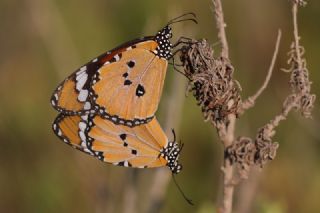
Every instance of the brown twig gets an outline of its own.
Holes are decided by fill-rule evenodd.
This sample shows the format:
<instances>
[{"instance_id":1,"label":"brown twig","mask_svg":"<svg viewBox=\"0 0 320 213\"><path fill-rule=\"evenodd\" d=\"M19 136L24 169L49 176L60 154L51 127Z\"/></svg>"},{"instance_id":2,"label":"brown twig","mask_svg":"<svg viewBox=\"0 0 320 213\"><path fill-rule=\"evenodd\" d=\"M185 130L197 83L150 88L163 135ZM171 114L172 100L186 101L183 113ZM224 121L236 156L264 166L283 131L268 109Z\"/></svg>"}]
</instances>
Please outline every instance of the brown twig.
<instances>
[{"instance_id":1,"label":"brown twig","mask_svg":"<svg viewBox=\"0 0 320 213\"><path fill-rule=\"evenodd\" d=\"M299 48L300 46L299 42L300 38L298 31L297 12L298 14L298 3L295 3L294 1L292 8L293 24L294 28L293 32L294 36L294 44L295 52L297 59L298 68L301 69L302 69L302 60L300 50Z\"/></svg>"},{"instance_id":2,"label":"brown twig","mask_svg":"<svg viewBox=\"0 0 320 213\"><path fill-rule=\"evenodd\" d=\"M274 69L275 62L277 57L280 44L281 36L281 30L279 30L274 51L271 62L269 67L268 72L263 84L262 85L259 89L254 95L249 97L247 100L243 101L243 102L239 110L239 114L242 114L246 110L253 107L255 104L256 100L262 93L267 87L272 75L272 73Z\"/></svg>"},{"instance_id":3,"label":"brown twig","mask_svg":"<svg viewBox=\"0 0 320 213\"><path fill-rule=\"evenodd\" d=\"M224 187L223 192L223 201L221 211L225 213L231 213L232 209L234 186L232 182L233 178L233 167L228 158L224 158L224 164L222 169L223 173L223 183ZM218 37L221 43L222 47L221 52L221 56L229 61L229 51L227 39L225 30L226 24L224 20L223 10L222 8L222 4L220 0L213 0L215 17L217 27L218 31ZM227 117L228 123L227 125L223 125L218 128L218 133L223 144L225 148L233 144L234 138L234 131L236 120L236 114L229 114Z\"/></svg>"},{"instance_id":4,"label":"brown twig","mask_svg":"<svg viewBox=\"0 0 320 213\"><path fill-rule=\"evenodd\" d=\"M218 30L218 37L221 43L222 47L221 52L221 56L228 59L229 57L229 53L228 42L227 42L225 29L227 25L226 24L224 20L223 10L222 8L222 4L220 0L212 0L214 7L215 21L216 19L216 26Z\"/></svg>"}]
</instances>

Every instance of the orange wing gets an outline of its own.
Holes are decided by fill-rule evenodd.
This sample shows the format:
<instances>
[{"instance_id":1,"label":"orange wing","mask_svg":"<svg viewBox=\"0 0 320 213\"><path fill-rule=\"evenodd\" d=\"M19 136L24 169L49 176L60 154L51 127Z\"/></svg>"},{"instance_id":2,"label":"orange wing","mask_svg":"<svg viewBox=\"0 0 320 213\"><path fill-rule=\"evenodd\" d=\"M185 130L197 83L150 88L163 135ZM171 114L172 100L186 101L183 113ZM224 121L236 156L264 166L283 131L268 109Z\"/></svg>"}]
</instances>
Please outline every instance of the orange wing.
<instances>
[{"instance_id":1,"label":"orange wing","mask_svg":"<svg viewBox=\"0 0 320 213\"><path fill-rule=\"evenodd\" d=\"M134 40L127 43L98 57L80 68L59 85L52 96L51 101L54 108L63 113L69 115L79 115L91 113L97 113L117 124L121 124L132 127L151 121L158 106L162 92L168 61L172 56L171 50L172 46L169 39L172 37L171 27L167 25L155 35Z\"/></svg>"},{"instance_id":2,"label":"orange wing","mask_svg":"<svg viewBox=\"0 0 320 213\"><path fill-rule=\"evenodd\" d=\"M147 124L138 126L131 128L129 127L116 125L110 121L99 116L95 116L90 120L91 124L87 134L90 148L94 153L98 152L97 156L101 160L118 165L135 167L139 168L156 167L164 166L168 163L164 158L160 156L160 153L163 148L167 146L168 142L168 138L164 133L156 119L154 119Z\"/></svg>"},{"instance_id":3,"label":"orange wing","mask_svg":"<svg viewBox=\"0 0 320 213\"><path fill-rule=\"evenodd\" d=\"M83 124L79 124L82 122L83 118L86 119L88 118L87 115L83 115L82 117L78 115L66 115L62 113L57 116L57 117L52 125L54 133L64 142L72 147L91 155L95 154L87 147L87 143L85 135L83 133L79 133L84 130L83 128Z\"/></svg>"},{"instance_id":4,"label":"orange wing","mask_svg":"<svg viewBox=\"0 0 320 213\"><path fill-rule=\"evenodd\" d=\"M161 96L168 63L166 59L157 56L154 52L158 46L157 42L152 40L139 43L130 49L114 56L117 59L113 62L106 62L104 66L101 67L95 75L92 82L92 90L91 94L96 105L96 111L106 118L111 120L116 123L130 126L134 126L149 122L152 118L158 107Z\"/></svg>"},{"instance_id":5,"label":"orange wing","mask_svg":"<svg viewBox=\"0 0 320 213\"><path fill-rule=\"evenodd\" d=\"M112 122L97 115L82 115L84 116L76 115L70 116L68 115L60 114L54 123L53 128L56 135L66 143L105 162L111 163L115 165L138 168L146 168L168 166L172 172L177 173L181 170L181 166L178 162L180 148L176 142L169 142L167 137L160 126L158 122L155 118L147 124L133 127L132 128L121 125L117 125Z\"/></svg>"},{"instance_id":6,"label":"orange wing","mask_svg":"<svg viewBox=\"0 0 320 213\"><path fill-rule=\"evenodd\" d=\"M111 62L115 60L114 56L118 54L129 49L139 43L154 38L149 36L150 37L146 37L128 42L116 48L101 55L84 65L73 73L68 77L61 83L59 85L54 92L51 98L51 103L54 108L60 112L70 115L80 114L84 114L89 112L93 110L92 105L92 99L89 94L89 91L91 84L92 79L94 75L107 61Z\"/></svg>"}]
</instances>

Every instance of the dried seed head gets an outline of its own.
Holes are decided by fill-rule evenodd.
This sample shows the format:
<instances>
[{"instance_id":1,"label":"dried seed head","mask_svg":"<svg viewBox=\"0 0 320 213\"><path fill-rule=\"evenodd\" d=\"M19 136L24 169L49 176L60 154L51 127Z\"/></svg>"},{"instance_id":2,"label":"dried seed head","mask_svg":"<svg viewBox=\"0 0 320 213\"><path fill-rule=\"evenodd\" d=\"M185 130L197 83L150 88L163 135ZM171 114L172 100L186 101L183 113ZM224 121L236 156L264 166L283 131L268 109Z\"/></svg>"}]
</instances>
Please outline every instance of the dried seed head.
<instances>
[{"instance_id":1,"label":"dried seed head","mask_svg":"<svg viewBox=\"0 0 320 213\"><path fill-rule=\"evenodd\" d=\"M273 129L267 125L260 129L257 136L255 140L256 151L255 156L255 164L258 165L263 166L267 161L272 160L275 158L277 149L278 149L279 145L277 142L272 142L272 138L275 133Z\"/></svg>"},{"instance_id":2,"label":"dried seed head","mask_svg":"<svg viewBox=\"0 0 320 213\"><path fill-rule=\"evenodd\" d=\"M225 153L225 157L229 159L231 163L236 165L239 173L242 178L247 177L251 167L256 166L262 167L269 161L275 159L277 149L279 145L276 143L272 142L271 138L274 132L266 126L261 128L255 140L254 141L250 138L245 137L241 137L237 138L231 146L227 147Z\"/></svg>"},{"instance_id":3,"label":"dried seed head","mask_svg":"<svg viewBox=\"0 0 320 213\"><path fill-rule=\"evenodd\" d=\"M288 64L290 65L289 69L286 69L287 72L291 72L290 80L289 82L292 92L292 93L285 102L284 107L285 108L290 104L295 104L295 108L300 110L302 115L307 118L311 118L311 112L314 106L314 102L316 98L315 94L311 94L311 86L312 82L309 79L309 72L306 65L306 60L302 57L304 53L304 48L300 46L297 49L294 42L293 44L292 42L291 49L289 52L289 57ZM297 54L299 54L301 59L298 58ZM298 53L297 52L298 49Z\"/></svg>"},{"instance_id":4,"label":"dried seed head","mask_svg":"<svg viewBox=\"0 0 320 213\"><path fill-rule=\"evenodd\" d=\"M241 98L239 93L241 89L239 83L232 78L233 70L234 70L229 60L221 57L215 58L213 54L213 50L208 42L204 39L199 41L194 40L186 43L181 49L180 59L184 68L185 75L189 78L189 91L192 91L194 96L202 110L203 113L206 120L210 120L216 127L217 122L227 122L227 115L231 114L237 114Z\"/></svg>"}]
</instances>

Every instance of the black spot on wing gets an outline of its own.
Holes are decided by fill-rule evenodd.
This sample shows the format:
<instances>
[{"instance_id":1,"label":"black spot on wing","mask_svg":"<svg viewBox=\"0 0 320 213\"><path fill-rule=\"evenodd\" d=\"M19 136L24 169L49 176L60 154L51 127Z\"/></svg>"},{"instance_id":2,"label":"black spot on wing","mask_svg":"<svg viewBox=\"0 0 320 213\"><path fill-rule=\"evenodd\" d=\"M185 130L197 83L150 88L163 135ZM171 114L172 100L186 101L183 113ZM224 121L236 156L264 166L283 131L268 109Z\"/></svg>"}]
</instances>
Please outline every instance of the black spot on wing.
<instances>
[{"instance_id":1,"label":"black spot on wing","mask_svg":"<svg viewBox=\"0 0 320 213\"><path fill-rule=\"evenodd\" d=\"M127 62L127 64L129 68L133 68L135 66L135 62L134 61L131 61Z\"/></svg>"},{"instance_id":2,"label":"black spot on wing","mask_svg":"<svg viewBox=\"0 0 320 213\"><path fill-rule=\"evenodd\" d=\"M126 140L127 135L126 134L122 134L118 136L120 136L120 137L123 141Z\"/></svg>"},{"instance_id":3,"label":"black spot on wing","mask_svg":"<svg viewBox=\"0 0 320 213\"><path fill-rule=\"evenodd\" d=\"M133 155L137 155L137 150L131 150L131 152Z\"/></svg>"},{"instance_id":4,"label":"black spot on wing","mask_svg":"<svg viewBox=\"0 0 320 213\"><path fill-rule=\"evenodd\" d=\"M124 85L131 85L132 83L133 82L129 80L125 80L124 83Z\"/></svg>"},{"instance_id":5,"label":"black spot on wing","mask_svg":"<svg viewBox=\"0 0 320 213\"><path fill-rule=\"evenodd\" d=\"M145 94L145 90L143 86L140 84L137 86L136 92L136 96L140 97L144 95Z\"/></svg>"}]
</instances>

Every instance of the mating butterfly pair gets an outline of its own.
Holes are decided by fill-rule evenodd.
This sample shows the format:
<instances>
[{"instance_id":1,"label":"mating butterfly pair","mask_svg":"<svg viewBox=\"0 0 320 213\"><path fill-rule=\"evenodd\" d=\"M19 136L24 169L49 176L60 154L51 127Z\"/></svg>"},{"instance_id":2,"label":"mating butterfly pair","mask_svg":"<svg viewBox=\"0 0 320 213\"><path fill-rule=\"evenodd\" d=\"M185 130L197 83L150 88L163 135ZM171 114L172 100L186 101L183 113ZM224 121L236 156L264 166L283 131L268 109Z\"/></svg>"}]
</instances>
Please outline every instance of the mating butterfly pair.
<instances>
[{"instance_id":1,"label":"mating butterfly pair","mask_svg":"<svg viewBox=\"0 0 320 213\"><path fill-rule=\"evenodd\" d=\"M178 162L181 147L174 140L170 143L154 115L158 107L163 87L169 59L173 57L171 40L172 34L170 25L177 22L195 19L188 19L178 20L186 14L172 20L154 36L145 37L128 42L94 59L66 78L57 88L53 94L51 100L52 106L60 112L53 124L53 129L56 135L66 143L75 148L106 162L128 167L145 168L167 166L174 173L179 173L182 167Z\"/></svg>"}]
</instances>

